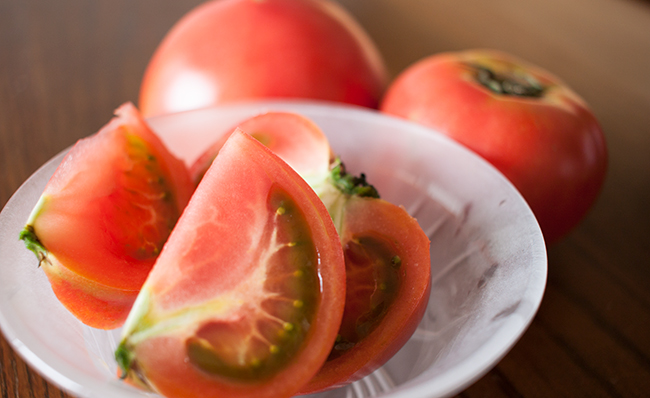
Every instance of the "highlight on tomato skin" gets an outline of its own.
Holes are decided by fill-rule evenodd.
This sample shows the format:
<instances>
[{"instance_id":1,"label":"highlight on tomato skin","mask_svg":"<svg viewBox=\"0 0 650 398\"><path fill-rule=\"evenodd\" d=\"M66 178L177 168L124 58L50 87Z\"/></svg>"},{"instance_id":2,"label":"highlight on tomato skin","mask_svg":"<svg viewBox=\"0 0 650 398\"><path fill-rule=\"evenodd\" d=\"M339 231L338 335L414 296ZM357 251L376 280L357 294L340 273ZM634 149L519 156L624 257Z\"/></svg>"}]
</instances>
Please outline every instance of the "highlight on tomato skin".
<instances>
[{"instance_id":1,"label":"highlight on tomato skin","mask_svg":"<svg viewBox=\"0 0 650 398\"><path fill-rule=\"evenodd\" d=\"M186 165L170 153L159 138L153 133L132 104L126 103L116 110L116 116L97 133L79 141L70 151L52 176L20 235L28 248L34 252L58 300L80 321L94 328L111 329L118 327L124 322L141 286L175 223L193 192L193 188Z\"/></svg>"},{"instance_id":2,"label":"highlight on tomato skin","mask_svg":"<svg viewBox=\"0 0 650 398\"><path fill-rule=\"evenodd\" d=\"M197 188L144 285L123 329L123 338L116 352L116 358L129 382L155 391L167 397L290 397L314 376L326 359L334 343L343 312L345 296L345 266L342 248L335 228L326 208L306 182L282 160L252 137L236 130L230 137Z\"/></svg>"},{"instance_id":3,"label":"highlight on tomato skin","mask_svg":"<svg viewBox=\"0 0 650 398\"><path fill-rule=\"evenodd\" d=\"M329 167L334 156L329 145L327 138L320 128L308 118L293 112L269 111L253 116L242 121L232 128L225 132L200 155L190 167L190 175L197 185L206 172L231 133L235 128L252 136L275 153L292 167L302 177L312 186L326 179L329 172Z\"/></svg>"},{"instance_id":4,"label":"highlight on tomato skin","mask_svg":"<svg viewBox=\"0 0 650 398\"><path fill-rule=\"evenodd\" d=\"M401 72L388 87L380 106L382 112L417 122L450 137L477 153L493 165L509 179L527 201L539 223L548 246L558 242L579 224L597 200L605 180L608 164L608 153L604 133L593 112L583 98L550 72L507 53L494 50L473 49L463 51L434 54L418 61Z\"/></svg>"},{"instance_id":5,"label":"highlight on tomato skin","mask_svg":"<svg viewBox=\"0 0 650 398\"><path fill-rule=\"evenodd\" d=\"M388 82L388 74L382 56L371 38L347 10L334 0L212 0L201 4L189 12L172 27L154 53L147 67L140 87L139 106L146 117L208 107L236 101L269 98L298 98L331 101L376 108Z\"/></svg>"}]
</instances>

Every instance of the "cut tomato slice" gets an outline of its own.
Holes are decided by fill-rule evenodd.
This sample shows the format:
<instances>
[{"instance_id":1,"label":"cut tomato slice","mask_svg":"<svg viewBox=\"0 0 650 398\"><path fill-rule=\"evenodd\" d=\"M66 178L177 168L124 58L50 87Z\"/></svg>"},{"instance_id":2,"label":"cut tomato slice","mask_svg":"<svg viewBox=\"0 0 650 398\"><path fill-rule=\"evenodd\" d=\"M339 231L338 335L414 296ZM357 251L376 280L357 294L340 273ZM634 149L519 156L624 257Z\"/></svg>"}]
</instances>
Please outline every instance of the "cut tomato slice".
<instances>
[{"instance_id":1,"label":"cut tomato slice","mask_svg":"<svg viewBox=\"0 0 650 398\"><path fill-rule=\"evenodd\" d=\"M235 130L202 180L143 287L124 328L123 339L115 355L130 382L147 387L168 397L289 397L314 376L331 351L342 318L345 296L345 267L342 249L336 230L326 208L306 182L278 157L249 135Z\"/></svg>"},{"instance_id":2,"label":"cut tomato slice","mask_svg":"<svg viewBox=\"0 0 650 398\"><path fill-rule=\"evenodd\" d=\"M96 134L81 140L71 149L48 183L38 203L34 209L21 236L29 248L35 252L58 299L81 321L93 327L107 329L118 327L123 323L143 282L193 191L193 187L185 164L170 153L159 138L151 131L132 104L127 103L116 110L116 116Z\"/></svg>"},{"instance_id":3,"label":"cut tomato slice","mask_svg":"<svg viewBox=\"0 0 650 398\"><path fill-rule=\"evenodd\" d=\"M336 342L327 361L317 375L302 389L301 393L314 393L346 385L371 373L385 363L405 344L415 331L425 312L430 294L430 263L429 240L415 219L408 214L405 209L379 198L375 189L365 181L365 176L355 177L345 172L340 165L336 165L329 180L329 189L322 191L321 196L333 218L340 235L345 257L347 281L345 309Z\"/></svg>"},{"instance_id":4,"label":"cut tomato slice","mask_svg":"<svg viewBox=\"0 0 650 398\"><path fill-rule=\"evenodd\" d=\"M292 167L312 186L324 180L327 176L330 164L333 157L327 138L316 124L304 116L289 112L269 112L252 117L241 122L237 127L242 131L252 136L274 152ZM229 136L230 132L222 136L209 147L194 163L190 168L190 172L194 181L198 183Z\"/></svg>"}]
</instances>

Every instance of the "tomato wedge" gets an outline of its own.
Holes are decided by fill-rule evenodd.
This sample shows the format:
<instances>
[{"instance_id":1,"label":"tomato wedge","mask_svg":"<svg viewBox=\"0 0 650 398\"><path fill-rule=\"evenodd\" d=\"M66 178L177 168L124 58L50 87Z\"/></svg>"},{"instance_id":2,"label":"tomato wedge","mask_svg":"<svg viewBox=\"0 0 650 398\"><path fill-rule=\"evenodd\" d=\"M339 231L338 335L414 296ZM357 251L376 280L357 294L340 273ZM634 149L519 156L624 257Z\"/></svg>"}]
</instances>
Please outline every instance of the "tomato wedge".
<instances>
[{"instance_id":1,"label":"tomato wedge","mask_svg":"<svg viewBox=\"0 0 650 398\"><path fill-rule=\"evenodd\" d=\"M255 138L278 155L312 185L325 179L329 171L329 166L333 156L326 137L317 125L307 118L299 114L288 112L267 112L247 119L238 124L237 128ZM190 168L190 173L194 181L198 183L229 136L230 132L223 135L208 148L194 163Z\"/></svg>"},{"instance_id":2,"label":"tomato wedge","mask_svg":"<svg viewBox=\"0 0 650 398\"><path fill-rule=\"evenodd\" d=\"M71 149L48 183L38 203L32 212L20 237L36 255L57 297L66 308L85 324L102 329L116 328L124 322L141 286L146 278L170 232L188 201L194 188L185 164L170 153L159 138L153 133L132 104L127 103L116 109L116 116L96 134L81 140Z\"/></svg>"},{"instance_id":3,"label":"tomato wedge","mask_svg":"<svg viewBox=\"0 0 650 398\"><path fill-rule=\"evenodd\" d=\"M345 267L342 250L334 225L322 202L298 174L269 150L249 135L236 130L230 137L197 188L144 285L123 330L123 339L116 352L116 358L129 381L149 388L168 397L290 397L314 376L326 359L334 343L342 317L345 295Z\"/></svg>"},{"instance_id":4,"label":"tomato wedge","mask_svg":"<svg viewBox=\"0 0 650 398\"><path fill-rule=\"evenodd\" d=\"M333 167L329 190L321 192L321 196L334 220L343 246L346 268L346 300L344 313L337 340L326 363L316 376L302 389L301 393L315 393L343 386L368 375L388 361L408 340L415 331L425 312L430 294L430 263L429 240L415 219L408 214L405 209L379 198L375 189L367 183L364 176L356 177L346 173L341 164Z\"/></svg>"}]
</instances>

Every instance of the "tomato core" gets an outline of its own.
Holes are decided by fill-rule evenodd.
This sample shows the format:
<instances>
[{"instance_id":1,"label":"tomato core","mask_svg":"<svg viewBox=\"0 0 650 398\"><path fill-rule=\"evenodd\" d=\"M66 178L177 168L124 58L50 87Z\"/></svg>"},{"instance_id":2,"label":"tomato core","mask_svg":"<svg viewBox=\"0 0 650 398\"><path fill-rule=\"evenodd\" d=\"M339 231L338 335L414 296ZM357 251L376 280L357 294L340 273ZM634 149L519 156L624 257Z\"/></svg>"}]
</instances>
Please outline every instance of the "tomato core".
<instances>
[{"instance_id":1,"label":"tomato core","mask_svg":"<svg viewBox=\"0 0 650 398\"><path fill-rule=\"evenodd\" d=\"M289 194L278 186L273 186L268 197L269 219L266 225L267 230L263 237L269 242L259 246L270 248L259 253L259 261L266 263L266 277L262 287L264 294L260 302L245 304L239 312L241 316L234 320L212 320L202 325L193 336L186 341L186 351L191 364L208 373L241 381L255 381L271 377L293 358L304 344L318 306L321 289L319 276L316 270L319 258L305 217Z\"/></svg>"}]
</instances>

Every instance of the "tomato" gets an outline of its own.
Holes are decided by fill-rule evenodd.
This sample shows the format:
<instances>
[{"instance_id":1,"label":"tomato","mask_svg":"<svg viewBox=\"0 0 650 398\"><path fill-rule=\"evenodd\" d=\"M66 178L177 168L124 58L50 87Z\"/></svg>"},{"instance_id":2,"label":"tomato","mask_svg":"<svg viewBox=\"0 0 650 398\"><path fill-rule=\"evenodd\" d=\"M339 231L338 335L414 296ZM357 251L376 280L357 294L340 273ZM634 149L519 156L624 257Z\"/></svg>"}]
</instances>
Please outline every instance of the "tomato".
<instances>
[{"instance_id":1,"label":"tomato","mask_svg":"<svg viewBox=\"0 0 650 398\"><path fill-rule=\"evenodd\" d=\"M575 227L586 214L599 195L606 173L608 158L604 135L598 122L586 102L556 77L544 70L504 53L485 50L470 50L465 52L439 54L423 59L402 72L390 86L381 104L381 111L423 124L451 137L479 154L501 171L513 184L528 202L538 220L546 240L550 244L558 241Z\"/></svg>"},{"instance_id":2,"label":"tomato","mask_svg":"<svg viewBox=\"0 0 650 398\"><path fill-rule=\"evenodd\" d=\"M348 12L334 2L327 0L213 0L200 5L185 16L170 30L155 52L145 72L140 90L139 105L144 115L150 116L205 107L239 100L282 97L305 98L335 101L376 108L387 83L387 74L383 59L371 39Z\"/></svg>"},{"instance_id":3,"label":"tomato","mask_svg":"<svg viewBox=\"0 0 650 398\"><path fill-rule=\"evenodd\" d=\"M96 134L81 140L71 149L48 183L38 203L32 212L21 235L28 248L34 251L57 297L79 320L93 327L106 329L118 327L124 322L139 290L176 221L187 203L194 188L185 164L171 154L160 140L149 128L132 104L128 103L118 109L114 118Z\"/></svg>"},{"instance_id":4,"label":"tomato","mask_svg":"<svg viewBox=\"0 0 650 398\"><path fill-rule=\"evenodd\" d=\"M305 117L295 113L287 112L275 112L271 111L247 119L238 124L236 128L252 136L274 152L310 183L316 183L325 179L329 172L329 166L333 156L327 138L316 124ZM202 153L190 168L190 173L194 181L198 183L207 170L234 128L220 137Z\"/></svg>"},{"instance_id":5,"label":"tomato","mask_svg":"<svg viewBox=\"0 0 650 398\"><path fill-rule=\"evenodd\" d=\"M328 356L341 321L345 294L345 269L342 248L332 221L322 203L305 182L285 163L251 136L237 131L231 135L196 190L143 287L123 330L123 339L115 355L128 378L168 397L289 397L312 378Z\"/></svg>"},{"instance_id":6,"label":"tomato","mask_svg":"<svg viewBox=\"0 0 650 398\"><path fill-rule=\"evenodd\" d=\"M365 177L356 177L345 172L339 160L335 160L326 137L316 125L301 115L283 112L268 112L240 122L237 129L249 134L271 149L305 178L320 196L333 219L344 250L346 273L346 290L344 314L336 342L323 368L309 384L303 388L302 393L311 393L341 386L363 377L382 365L399 350L414 332L427 306L430 286L429 241L417 222L402 208L378 198L378 192L365 181ZM227 133L208 149L192 167L194 175L207 168L219 151L223 142L228 138Z\"/></svg>"},{"instance_id":7,"label":"tomato","mask_svg":"<svg viewBox=\"0 0 650 398\"><path fill-rule=\"evenodd\" d=\"M408 340L415 331L425 312L429 300L431 279L429 240L415 219L408 214L404 208L378 198L376 190L366 182L364 176L356 177L346 173L340 165L336 165L329 180L329 189L324 189L320 194L332 217L339 233L344 252L346 269L346 297L344 313L336 342L326 363L316 376L302 389L300 393L313 393L340 387L368 375L388 361Z\"/></svg>"}]
</instances>

